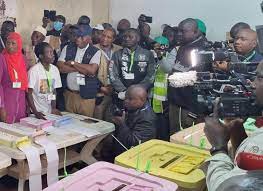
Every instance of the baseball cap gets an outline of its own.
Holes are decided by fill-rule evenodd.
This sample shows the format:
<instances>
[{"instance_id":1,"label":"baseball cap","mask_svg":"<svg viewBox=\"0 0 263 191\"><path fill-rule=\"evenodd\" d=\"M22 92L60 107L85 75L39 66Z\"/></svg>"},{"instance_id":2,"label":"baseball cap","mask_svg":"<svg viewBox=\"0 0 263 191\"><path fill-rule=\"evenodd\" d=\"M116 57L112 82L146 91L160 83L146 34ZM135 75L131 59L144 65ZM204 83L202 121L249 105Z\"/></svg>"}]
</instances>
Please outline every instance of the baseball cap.
<instances>
[{"instance_id":1,"label":"baseball cap","mask_svg":"<svg viewBox=\"0 0 263 191\"><path fill-rule=\"evenodd\" d=\"M37 26L33 31L35 31L39 32L45 36L46 36L47 32L47 30L41 26Z\"/></svg>"},{"instance_id":2,"label":"baseball cap","mask_svg":"<svg viewBox=\"0 0 263 191\"><path fill-rule=\"evenodd\" d=\"M74 34L77 36L81 37L86 36L90 36L92 33L92 28L88 25L76 25L78 24L71 26L70 29L73 29Z\"/></svg>"},{"instance_id":3,"label":"baseball cap","mask_svg":"<svg viewBox=\"0 0 263 191\"><path fill-rule=\"evenodd\" d=\"M104 29L103 25L99 24L96 25L92 28L98 30L99 30L103 31Z\"/></svg>"},{"instance_id":4,"label":"baseball cap","mask_svg":"<svg viewBox=\"0 0 263 191\"><path fill-rule=\"evenodd\" d=\"M206 27L205 23L201 20L199 19L195 19L197 23L198 29L204 34L206 34Z\"/></svg>"},{"instance_id":5,"label":"baseball cap","mask_svg":"<svg viewBox=\"0 0 263 191\"><path fill-rule=\"evenodd\" d=\"M162 36L159 36L155 38L154 41L162 45L169 45L169 41L166 37Z\"/></svg>"}]
</instances>

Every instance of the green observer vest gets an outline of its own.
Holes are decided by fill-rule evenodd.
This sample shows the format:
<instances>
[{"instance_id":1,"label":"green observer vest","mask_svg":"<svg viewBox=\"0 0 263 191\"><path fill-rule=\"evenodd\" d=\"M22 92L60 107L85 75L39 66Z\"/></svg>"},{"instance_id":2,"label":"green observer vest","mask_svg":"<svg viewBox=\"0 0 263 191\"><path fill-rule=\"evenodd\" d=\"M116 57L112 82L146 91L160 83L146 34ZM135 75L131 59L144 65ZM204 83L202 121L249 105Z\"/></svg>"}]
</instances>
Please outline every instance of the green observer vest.
<instances>
[{"instance_id":1,"label":"green observer vest","mask_svg":"<svg viewBox=\"0 0 263 191\"><path fill-rule=\"evenodd\" d=\"M153 111L156 113L163 113L163 107L162 102L167 100L167 82L168 74L164 73L160 68L160 65L159 65L156 72L155 80L153 90L153 103L152 101Z\"/></svg>"}]
</instances>

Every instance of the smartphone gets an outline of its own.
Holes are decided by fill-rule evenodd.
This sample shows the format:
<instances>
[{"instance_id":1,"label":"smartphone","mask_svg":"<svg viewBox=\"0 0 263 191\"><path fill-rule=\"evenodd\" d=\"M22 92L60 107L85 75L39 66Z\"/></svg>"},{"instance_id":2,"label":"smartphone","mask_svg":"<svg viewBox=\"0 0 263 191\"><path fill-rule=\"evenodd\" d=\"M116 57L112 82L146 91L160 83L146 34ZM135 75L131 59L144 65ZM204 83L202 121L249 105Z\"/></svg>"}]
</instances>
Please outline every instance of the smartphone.
<instances>
[{"instance_id":1,"label":"smartphone","mask_svg":"<svg viewBox=\"0 0 263 191\"><path fill-rule=\"evenodd\" d=\"M49 10L44 10L44 16L45 18L49 18L50 14Z\"/></svg>"},{"instance_id":2,"label":"smartphone","mask_svg":"<svg viewBox=\"0 0 263 191\"><path fill-rule=\"evenodd\" d=\"M56 19L56 11L54 10L50 10L49 13L49 17L51 21L55 21Z\"/></svg>"}]
</instances>

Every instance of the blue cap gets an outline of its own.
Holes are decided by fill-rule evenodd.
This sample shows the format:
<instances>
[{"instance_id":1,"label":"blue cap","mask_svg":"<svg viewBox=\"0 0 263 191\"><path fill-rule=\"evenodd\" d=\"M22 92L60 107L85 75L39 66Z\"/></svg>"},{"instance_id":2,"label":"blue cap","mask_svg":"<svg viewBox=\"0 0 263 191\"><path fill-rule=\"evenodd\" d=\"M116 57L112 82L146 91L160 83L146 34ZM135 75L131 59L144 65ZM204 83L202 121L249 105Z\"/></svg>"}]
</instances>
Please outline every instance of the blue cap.
<instances>
[{"instance_id":1,"label":"blue cap","mask_svg":"<svg viewBox=\"0 0 263 191\"><path fill-rule=\"evenodd\" d=\"M79 37L87 36L91 36L92 32L92 28L88 25L84 25L83 24L79 25L74 25L69 28L73 29L74 34Z\"/></svg>"}]
</instances>

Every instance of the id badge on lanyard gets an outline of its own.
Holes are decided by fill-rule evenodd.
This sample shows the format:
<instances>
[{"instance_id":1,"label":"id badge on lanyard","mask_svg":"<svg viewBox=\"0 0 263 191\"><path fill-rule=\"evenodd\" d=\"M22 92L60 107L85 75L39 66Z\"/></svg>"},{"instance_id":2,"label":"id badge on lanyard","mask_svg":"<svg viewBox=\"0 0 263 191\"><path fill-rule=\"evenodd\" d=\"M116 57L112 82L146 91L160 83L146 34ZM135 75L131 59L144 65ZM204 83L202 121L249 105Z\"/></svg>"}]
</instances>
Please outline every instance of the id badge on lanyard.
<instances>
[{"instance_id":1,"label":"id badge on lanyard","mask_svg":"<svg viewBox=\"0 0 263 191\"><path fill-rule=\"evenodd\" d=\"M48 72L45 70L46 75L47 79L48 86L49 90L49 93L47 95L47 100L50 101L56 100L56 96L57 95L53 94L52 87L52 78L50 72Z\"/></svg>"},{"instance_id":2,"label":"id badge on lanyard","mask_svg":"<svg viewBox=\"0 0 263 191\"><path fill-rule=\"evenodd\" d=\"M85 75L81 74L78 73L77 76L77 84L80 85L85 85Z\"/></svg>"},{"instance_id":3,"label":"id badge on lanyard","mask_svg":"<svg viewBox=\"0 0 263 191\"><path fill-rule=\"evenodd\" d=\"M18 81L18 75L15 69L13 69L15 77L15 82L13 82L12 86L14 89L18 89L21 88L21 82Z\"/></svg>"}]
</instances>

